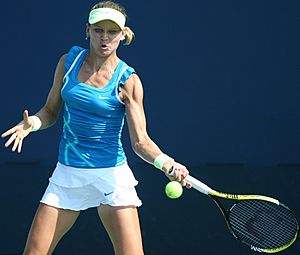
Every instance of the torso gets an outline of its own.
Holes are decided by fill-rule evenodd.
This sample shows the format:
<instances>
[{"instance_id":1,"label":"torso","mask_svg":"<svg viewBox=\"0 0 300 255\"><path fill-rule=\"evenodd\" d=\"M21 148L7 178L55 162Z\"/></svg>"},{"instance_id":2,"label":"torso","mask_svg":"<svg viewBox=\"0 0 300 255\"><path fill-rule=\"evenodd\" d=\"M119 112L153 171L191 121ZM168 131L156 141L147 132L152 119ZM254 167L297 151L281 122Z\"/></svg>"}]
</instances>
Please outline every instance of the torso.
<instances>
[{"instance_id":1,"label":"torso","mask_svg":"<svg viewBox=\"0 0 300 255\"><path fill-rule=\"evenodd\" d=\"M115 70L109 72L108 68L102 68L107 66L102 66L97 70L94 65L90 64L86 56L89 52L83 51L78 47L74 47L70 52L70 59L66 63L67 73L61 93L64 104L64 125L59 150L59 162L71 166L89 168L99 168L116 166L123 164L126 160L126 156L124 152L120 138L124 123L125 113L125 103L121 102L122 98L118 97L119 87L122 83L126 83L135 70L121 60L114 62L116 66ZM78 52L84 52L80 56ZM74 62L79 55L79 58ZM74 63L74 66L70 69Z\"/></svg>"}]
</instances>

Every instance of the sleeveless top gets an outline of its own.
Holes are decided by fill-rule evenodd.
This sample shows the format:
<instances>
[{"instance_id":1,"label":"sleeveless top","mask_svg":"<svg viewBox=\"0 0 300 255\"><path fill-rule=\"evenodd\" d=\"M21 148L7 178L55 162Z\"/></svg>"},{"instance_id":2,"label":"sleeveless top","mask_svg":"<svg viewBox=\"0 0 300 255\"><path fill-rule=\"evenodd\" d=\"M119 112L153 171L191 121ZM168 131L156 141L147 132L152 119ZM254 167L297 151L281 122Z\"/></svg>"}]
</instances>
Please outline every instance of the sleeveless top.
<instances>
[{"instance_id":1,"label":"sleeveless top","mask_svg":"<svg viewBox=\"0 0 300 255\"><path fill-rule=\"evenodd\" d=\"M74 45L69 52L65 62L65 73L63 86L61 92L64 105L63 108L63 129L59 146L59 150L58 161L65 165L81 168L104 168L122 165L126 162L126 158L121 141L121 135L124 123L125 111L125 104L119 99L120 85L125 83L128 78L134 73L134 69L121 60L117 66L110 80L103 88L96 88L79 81L77 76L83 62L88 53L88 50Z\"/></svg>"}]
</instances>

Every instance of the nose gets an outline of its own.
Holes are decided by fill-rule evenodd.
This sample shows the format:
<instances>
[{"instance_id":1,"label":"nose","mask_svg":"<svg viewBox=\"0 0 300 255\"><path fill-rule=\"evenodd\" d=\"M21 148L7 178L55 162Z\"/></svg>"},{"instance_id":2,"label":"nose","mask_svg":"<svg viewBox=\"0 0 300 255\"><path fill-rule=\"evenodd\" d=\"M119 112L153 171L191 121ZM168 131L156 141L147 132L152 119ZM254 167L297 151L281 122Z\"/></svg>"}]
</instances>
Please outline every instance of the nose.
<instances>
[{"instance_id":1,"label":"nose","mask_svg":"<svg viewBox=\"0 0 300 255\"><path fill-rule=\"evenodd\" d=\"M109 39L108 38L108 32L106 31L104 31L101 33L101 37L99 37L103 40Z\"/></svg>"}]
</instances>

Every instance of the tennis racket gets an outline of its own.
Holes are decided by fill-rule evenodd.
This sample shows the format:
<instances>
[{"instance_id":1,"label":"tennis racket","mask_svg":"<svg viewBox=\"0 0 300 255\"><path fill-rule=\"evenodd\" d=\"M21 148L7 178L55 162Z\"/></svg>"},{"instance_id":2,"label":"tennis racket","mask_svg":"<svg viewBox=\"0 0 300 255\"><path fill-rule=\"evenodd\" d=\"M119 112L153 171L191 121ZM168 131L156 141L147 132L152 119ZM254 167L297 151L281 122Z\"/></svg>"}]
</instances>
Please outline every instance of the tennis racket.
<instances>
[{"instance_id":1,"label":"tennis racket","mask_svg":"<svg viewBox=\"0 0 300 255\"><path fill-rule=\"evenodd\" d=\"M188 175L185 180L192 184L192 187L198 191L209 196L219 208L223 215L229 229L235 238L248 246L255 251L267 253L274 253L282 251L291 246L297 239L299 228L298 222L293 212L285 205L280 202L276 199L267 196L259 195L243 195L223 193L214 190L192 176ZM218 199L221 198L231 200L237 200L227 211ZM171 170L169 175L174 175L174 170Z\"/></svg>"}]
</instances>

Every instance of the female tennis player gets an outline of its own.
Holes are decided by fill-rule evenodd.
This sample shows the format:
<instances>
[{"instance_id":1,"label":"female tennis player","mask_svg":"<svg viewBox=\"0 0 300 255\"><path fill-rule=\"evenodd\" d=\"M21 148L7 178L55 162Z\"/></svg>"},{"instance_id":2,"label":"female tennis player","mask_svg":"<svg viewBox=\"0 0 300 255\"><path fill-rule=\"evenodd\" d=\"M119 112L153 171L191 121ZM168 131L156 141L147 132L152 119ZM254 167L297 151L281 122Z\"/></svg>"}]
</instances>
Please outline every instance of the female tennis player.
<instances>
[{"instance_id":1,"label":"female tennis player","mask_svg":"<svg viewBox=\"0 0 300 255\"><path fill-rule=\"evenodd\" d=\"M49 184L40 202L29 233L25 249L23 254L52 254L58 242L74 223L81 210L96 207L100 218L105 227L114 247L115 254L143 254L142 240L137 209L141 204L135 189L137 182L127 164L126 158L121 142L121 135L125 114L128 122L131 143L134 151L144 160L167 172L171 168L175 169L175 177L171 177L186 186L185 178L188 173L186 167L178 163L170 157L163 153L147 134L145 116L143 106L143 87L140 79L133 69L117 56L117 49L121 41L126 45L130 44L134 35L131 29L125 26L126 14L124 8L111 1L97 3L90 11L85 35L91 40L89 49L73 46L69 52L61 57L56 68L53 84L45 104L35 115L29 116L28 111L24 111L22 121L14 127L3 133L1 137L9 137L4 147L12 146L12 151L21 152L24 139L32 132L52 126L56 121L62 108L64 121L59 150L58 163L50 179Z\"/></svg>"}]
</instances>

